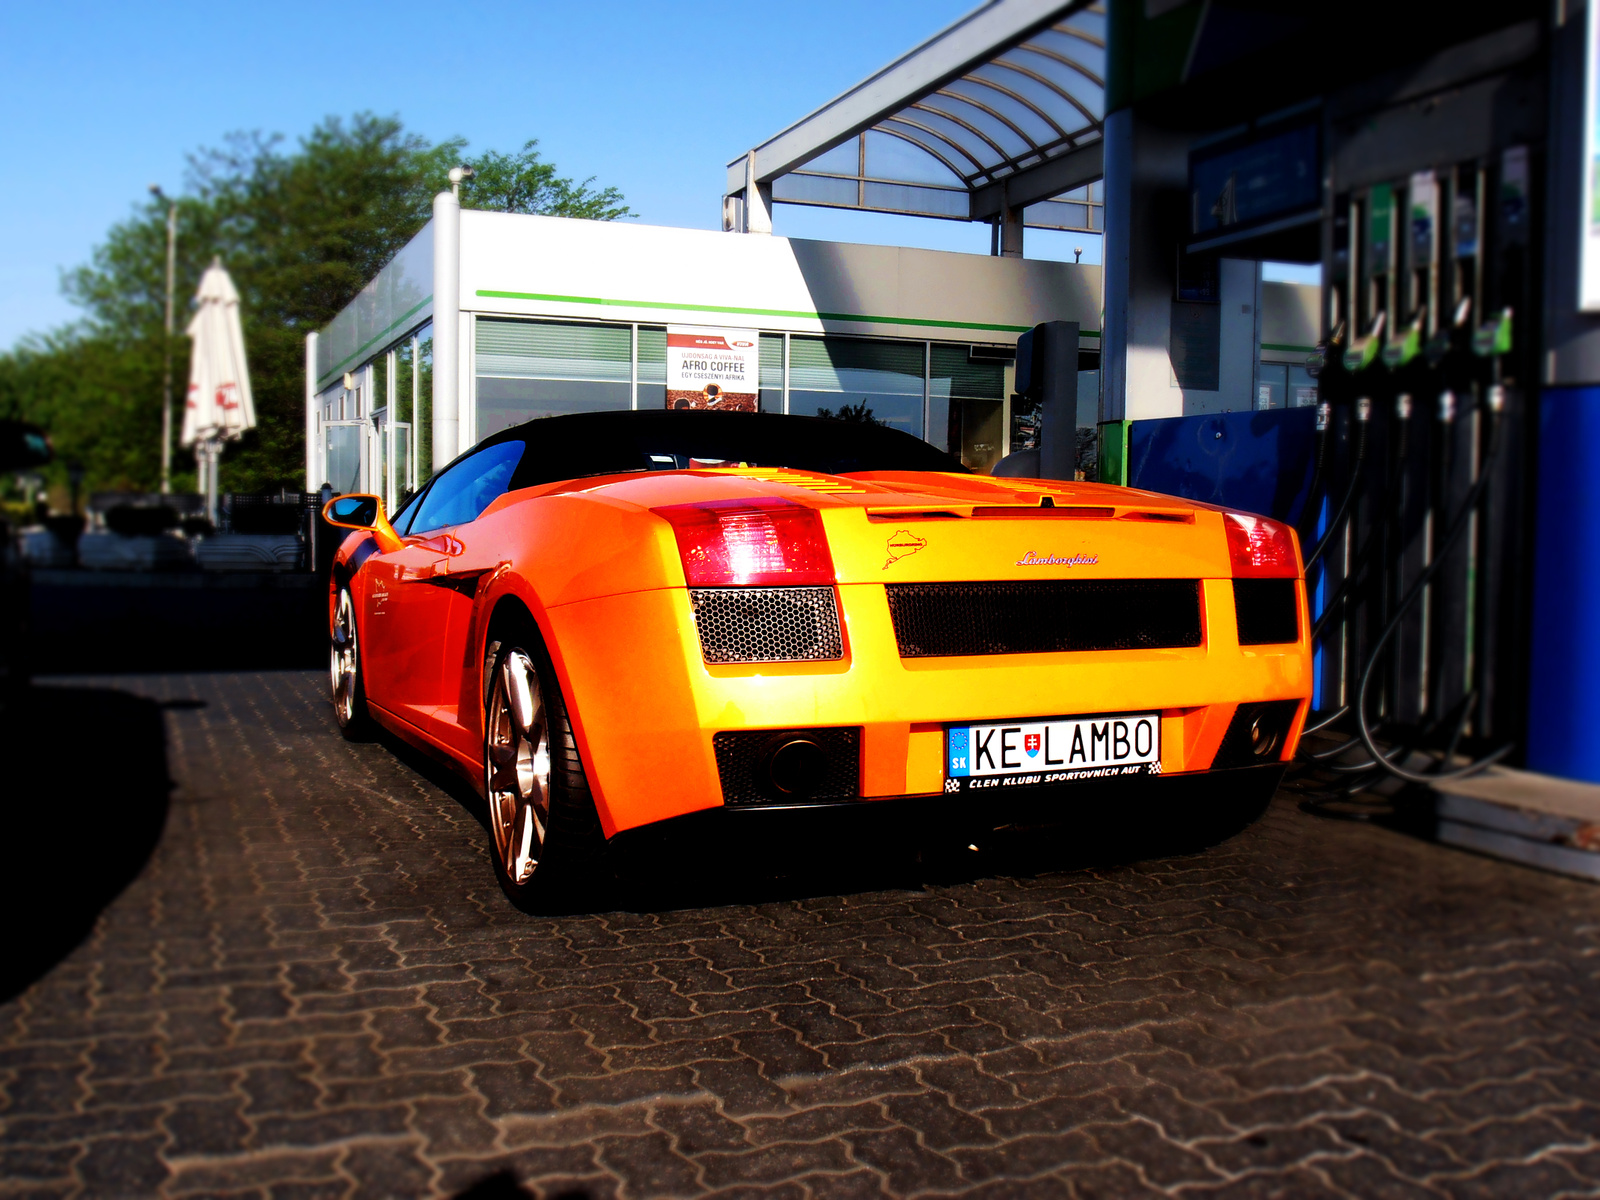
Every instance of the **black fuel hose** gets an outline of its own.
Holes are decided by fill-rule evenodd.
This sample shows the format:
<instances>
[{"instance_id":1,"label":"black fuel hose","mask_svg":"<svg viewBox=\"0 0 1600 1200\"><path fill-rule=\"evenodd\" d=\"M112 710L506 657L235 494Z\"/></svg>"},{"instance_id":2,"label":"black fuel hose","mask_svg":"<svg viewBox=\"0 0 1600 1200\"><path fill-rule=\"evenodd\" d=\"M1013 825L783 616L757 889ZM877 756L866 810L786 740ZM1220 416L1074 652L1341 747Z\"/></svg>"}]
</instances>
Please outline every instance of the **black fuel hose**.
<instances>
[{"instance_id":1,"label":"black fuel hose","mask_svg":"<svg viewBox=\"0 0 1600 1200\"><path fill-rule=\"evenodd\" d=\"M1316 641L1329 621L1342 609L1368 563L1371 554L1379 545L1380 526L1369 531L1366 540L1353 558L1350 570L1328 601L1312 627L1311 638ZM1396 400L1393 465L1388 483L1387 499L1392 503L1397 502L1403 481L1408 447L1408 432L1410 421L1410 396L1406 393Z\"/></svg>"},{"instance_id":2,"label":"black fuel hose","mask_svg":"<svg viewBox=\"0 0 1600 1200\"><path fill-rule=\"evenodd\" d=\"M1370 422L1370 399L1364 398L1358 402L1356 452L1351 468L1349 481L1339 507L1318 544L1305 561L1305 569L1307 573L1330 546L1349 513L1361 481L1368 440L1367 433Z\"/></svg>"},{"instance_id":3,"label":"black fuel hose","mask_svg":"<svg viewBox=\"0 0 1600 1200\"><path fill-rule=\"evenodd\" d=\"M1320 505L1320 491L1325 472L1331 426L1331 404L1326 401L1319 401L1317 416L1316 447L1314 468L1307 494L1306 506L1300 517L1301 526L1311 519L1310 528L1314 530L1314 513Z\"/></svg>"},{"instance_id":4,"label":"black fuel hose","mask_svg":"<svg viewBox=\"0 0 1600 1200\"><path fill-rule=\"evenodd\" d=\"M1491 479L1491 468L1497 456L1502 438L1502 420L1497 410L1490 408L1491 429L1489 444L1478 478L1469 490L1430 564L1410 586L1370 651L1353 707L1359 736L1377 766L1393 776L1409 782L1427 784L1463 778L1479 772L1508 755L1514 747L1511 742L1473 762L1454 770L1425 773L1411 771L1385 755L1378 746L1365 714L1365 701L1384 650L1411 608L1423 596L1428 585L1445 563L1454 547L1468 528ZM1410 750L1402 747L1401 759L1409 756ZM1448 757L1438 763L1443 766Z\"/></svg>"},{"instance_id":5,"label":"black fuel hose","mask_svg":"<svg viewBox=\"0 0 1600 1200\"><path fill-rule=\"evenodd\" d=\"M1302 731L1302 738L1332 726L1348 714L1349 709L1348 705L1341 705L1316 723L1305 727Z\"/></svg>"}]
</instances>

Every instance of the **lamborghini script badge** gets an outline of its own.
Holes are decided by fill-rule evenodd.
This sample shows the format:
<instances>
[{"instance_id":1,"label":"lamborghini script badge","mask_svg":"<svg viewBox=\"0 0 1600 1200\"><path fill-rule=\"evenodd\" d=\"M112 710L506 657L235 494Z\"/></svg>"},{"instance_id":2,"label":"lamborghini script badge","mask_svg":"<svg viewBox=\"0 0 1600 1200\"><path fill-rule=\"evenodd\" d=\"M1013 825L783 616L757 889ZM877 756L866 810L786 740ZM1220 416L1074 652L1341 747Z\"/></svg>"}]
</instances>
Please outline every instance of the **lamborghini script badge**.
<instances>
[{"instance_id":1,"label":"lamborghini script badge","mask_svg":"<svg viewBox=\"0 0 1600 1200\"><path fill-rule=\"evenodd\" d=\"M1015 565L1020 566L1071 566L1094 565L1098 562L1098 555L1084 555L1080 553L1065 557L1048 554L1040 557L1030 550Z\"/></svg>"},{"instance_id":2,"label":"lamborghini script badge","mask_svg":"<svg viewBox=\"0 0 1600 1200\"><path fill-rule=\"evenodd\" d=\"M905 529L896 530L889 538L887 543L888 557L884 565L884 570L901 558L917 552L928 544L926 539L917 536Z\"/></svg>"}]
</instances>

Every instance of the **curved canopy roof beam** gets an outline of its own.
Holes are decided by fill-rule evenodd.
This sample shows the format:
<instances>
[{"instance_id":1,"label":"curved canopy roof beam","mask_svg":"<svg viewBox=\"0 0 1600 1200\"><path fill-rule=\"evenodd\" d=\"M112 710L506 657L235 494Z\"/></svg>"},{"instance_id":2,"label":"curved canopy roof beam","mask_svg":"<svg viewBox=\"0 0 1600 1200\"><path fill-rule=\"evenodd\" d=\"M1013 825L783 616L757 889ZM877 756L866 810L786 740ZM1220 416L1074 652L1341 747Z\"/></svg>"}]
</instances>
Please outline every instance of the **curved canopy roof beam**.
<instances>
[{"instance_id":1,"label":"curved canopy roof beam","mask_svg":"<svg viewBox=\"0 0 1600 1200\"><path fill-rule=\"evenodd\" d=\"M934 158L949 170L956 179L966 183L969 177L954 165L948 158L923 142L900 131L880 126L870 131L892 137L916 147ZM937 185L916 184L912 186L935 186Z\"/></svg>"},{"instance_id":2,"label":"curved canopy roof beam","mask_svg":"<svg viewBox=\"0 0 1600 1200\"><path fill-rule=\"evenodd\" d=\"M1021 139L1031 149L1037 150L1039 144L1013 121L995 108L965 94L953 91L948 88L943 88L933 94L962 102L976 108L1002 123Z\"/></svg>"},{"instance_id":3,"label":"curved canopy roof beam","mask_svg":"<svg viewBox=\"0 0 1600 1200\"><path fill-rule=\"evenodd\" d=\"M1105 49L1107 45L1106 39L1088 30L1082 29L1067 22L1063 22L1050 27L1049 32L1078 39L1101 49Z\"/></svg>"},{"instance_id":4,"label":"curved canopy roof beam","mask_svg":"<svg viewBox=\"0 0 1600 1200\"><path fill-rule=\"evenodd\" d=\"M1015 51L1024 51L1037 54L1053 60L1074 71L1102 89L1105 87L1105 81L1082 64L1071 58L1058 52L1034 43L1025 43L1014 48Z\"/></svg>"},{"instance_id":5,"label":"curved canopy roof beam","mask_svg":"<svg viewBox=\"0 0 1600 1200\"><path fill-rule=\"evenodd\" d=\"M931 114L949 121L972 133L983 141L1003 159L1008 159L1012 156L1007 151L980 128L953 114L920 101L908 106L906 111L914 110Z\"/></svg>"},{"instance_id":6,"label":"curved canopy roof beam","mask_svg":"<svg viewBox=\"0 0 1600 1200\"><path fill-rule=\"evenodd\" d=\"M993 66L1008 69L1032 79L1051 90L1079 110L1091 127L1099 128L1102 122L1078 99L1055 82L1041 73L1002 57L997 57L991 61Z\"/></svg>"},{"instance_id":7,"label":"curved canopy roof beam","mask_svg":"<svg viewBox=\"0 0 1600 1200\"><path fill-rule=\"evenodd\" d=\"M787 173L822 174L866 184L902 184L969 193L971 220L991 220L999 210L1021 207L1098 177L1103 165L1106 0L983 0L979 7L874 74L728 164L727 195L737 196L753 184L763 189ZM876 174L868 171L865 159L818 170L807 165L853 139L864 139L867 133L881 134L928 157L919 161L894 150L895 143L878 143ZM861 193L856 207L901 212L894 195ZM916 182L936 175L934 162L947 173L948 184ZM953 216L943 200L930 215ZM1085 216L1085 228L1094 229L1097 220Z\"/></svg>"},{"instance_id":8,"label":"curved canopy roof beam","mask_svg":"<svg viewBox=\"0 0 1600 1200\"><path fill-rule=\"evenodd\" d=\"M960 176L969 183L976 177L988 174L988 167L978 159L965 147L937 129L912 119L898 112L876 126L881 131L886 131L886 126L892 123L905 125L919 130L938 141L948 146L970 162L975 169L973 172L959 172Z\"/></svg>"},{"instance_id":9,"label":"curved canopy roof beam","mask_svg":"<svg viewBox=\"0 0 1600 1200\"><path fill-rule=\"evenodd\" d=\"M974 73L966 76L960 81L979 85L1004 95L1026 108L1050 126L1061 139L1067 139L1071 136L1054 118L1050 113L1022 94L1000 83Z\"/></svg>"}]
</instances>

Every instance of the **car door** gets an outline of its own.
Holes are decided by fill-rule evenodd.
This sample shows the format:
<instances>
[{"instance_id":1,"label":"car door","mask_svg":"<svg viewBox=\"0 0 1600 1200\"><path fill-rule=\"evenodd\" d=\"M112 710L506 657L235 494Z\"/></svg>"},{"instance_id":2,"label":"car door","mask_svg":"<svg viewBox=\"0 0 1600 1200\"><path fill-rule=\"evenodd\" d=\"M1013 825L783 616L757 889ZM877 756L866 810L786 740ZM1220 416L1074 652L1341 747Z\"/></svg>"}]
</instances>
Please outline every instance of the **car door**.
<instances>
[{"instance_id":1,"label":"car door","mask_svg":"<svg viewBox=\"0 0 1600 1200\"><path fill-rule=\"evenodd\" d=\"M382 644L367 655L372 663L372 700L436 737L458 725L461 664L449 649L470 619L479 571L462 571L464 543L460 534L494 499L505 492L526 445L521 441L496 442L457 462L431 482L408 525L402 548L381 557L383 570L375 574L369 626L374 632L368 641ZM381 698L384 694L393 698L393 707ZM386 596L378 597L380 581Z\"/></svg>"},{"instance_id":2,"label":"car door","mask_svg":"<svg viewBox=\"0 0 1600 1200\"><path fill-rule=\"evenodd\" d=\"M434 539L406 535L416 518L420 501L396 516L394 525L404 544L395 551L370 555L361 570L368 580L363 592L362 652L368 702L418 726L431 713L436 693L439 634L429 619L430 598L426 592L414 592L415 586L434 577L446 556Z\"/></svg>"}]
</instances>

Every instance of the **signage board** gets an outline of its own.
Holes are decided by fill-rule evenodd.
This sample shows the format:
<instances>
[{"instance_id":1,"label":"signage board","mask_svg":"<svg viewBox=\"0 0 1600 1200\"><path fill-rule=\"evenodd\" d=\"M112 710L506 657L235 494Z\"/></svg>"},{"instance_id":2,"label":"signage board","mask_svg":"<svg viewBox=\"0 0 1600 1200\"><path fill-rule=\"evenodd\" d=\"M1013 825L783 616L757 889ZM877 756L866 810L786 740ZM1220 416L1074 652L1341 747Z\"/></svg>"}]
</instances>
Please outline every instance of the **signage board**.
<instances>
[{"instance_id":1,"label":"signage board","mask_svg":"<svg viewBox=\"0 0 1600 1200\"><path fill-rule=\"evenodd\" d=\"M1318 125L1311 123L1281 131L1258 132L1190 152L1189 175L1191 234L1197 237L1278 224L1293 216L1316 213L1321 202L1320 138Z\"/></svg>"},{"instance_id":2,"label":"signage board","mask_svg":"<svg viewBox=\"0 0 1600 1200\"><path fill-rule=\"evenodd\" d=\"M670 409L715 409L757 412L759 393L759 333L755 330L682 326L667 327L666 407Z\"/></svg>"}]
</instances>

